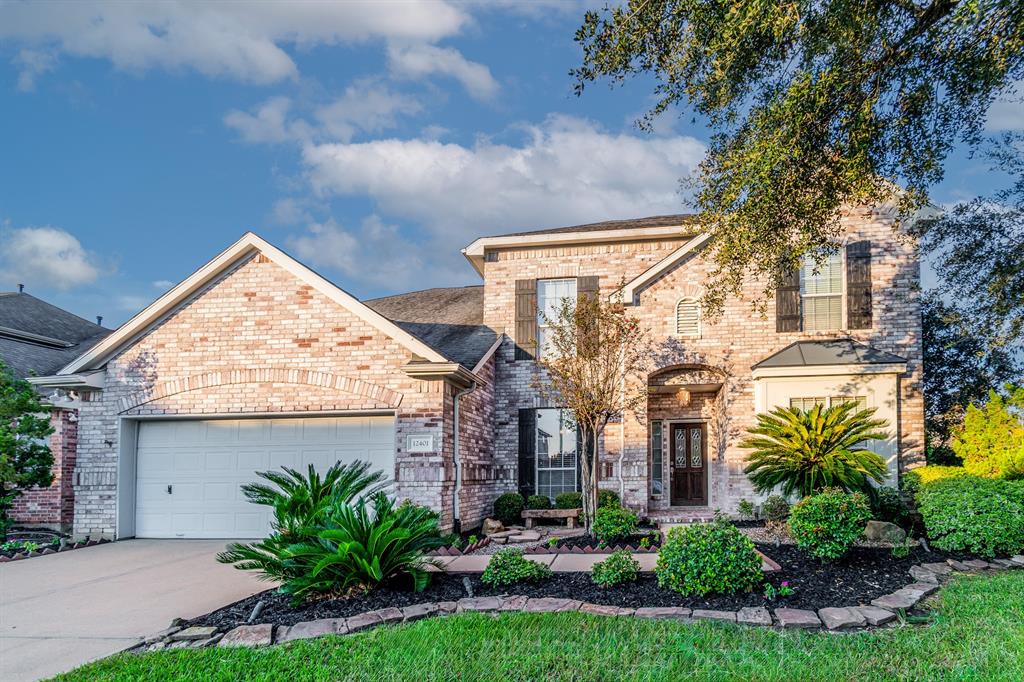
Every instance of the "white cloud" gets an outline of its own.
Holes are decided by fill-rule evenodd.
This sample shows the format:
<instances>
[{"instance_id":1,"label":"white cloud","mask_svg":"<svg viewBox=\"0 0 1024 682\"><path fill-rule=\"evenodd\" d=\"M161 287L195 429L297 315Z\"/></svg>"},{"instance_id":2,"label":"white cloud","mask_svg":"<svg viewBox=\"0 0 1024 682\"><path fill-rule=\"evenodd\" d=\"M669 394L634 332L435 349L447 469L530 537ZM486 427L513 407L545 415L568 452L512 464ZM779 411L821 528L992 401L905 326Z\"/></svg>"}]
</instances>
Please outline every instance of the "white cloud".
<instances>
[{"instance_id":1,"label":"white cloud","mask_svg":"<svg viewBox=\"0 0 1024 682\"><path fill-rule=\"evenodd\" d=\"M174 282L167 280L158 280L153 282L152 281L152 286L157 289L162 290L167 290L174 286Z\"/></svg>"},{"instance_id":2,"label":"white cloud","mask_svg":"<svg viewBox=\"0 0 1024 682\"><path fill-rule=\"evenodd\" d=\"M229 111L224 118L224 123L239 133L243 141L251 143L279 143L309 139L312 129L302 120L287 120L291 107L291 99L282 96L271 98L262 103L251 113L235 110Z\"/></svg>"},{"instance_id":3,"label":"white cloud","mask_svg":"<svg viewBox=\"0 0 1024 682\"><path fill-rule=\"evenodd\" d=\"M37 289L52 288L66 290L95 281L100 276L100 269L94 256L85 250L77 238L62 229L47 226L14 229L4 234L2 240L2 271L4 280L22 282Z\"/></svg>"},{"instance_id":4,"label":"white cloud","mask_svg":"<svg viewBox=\"0 0 1024 682\"><path fill-rule=\"evenodd\" d=\"M435 74L452 77L461 83L470 95L476 99L484 101L492 99L500 88L487 66L467 60L460 52L452 48L443 48L425 44L403 45L391 44L388 49L389 68L394 76L409 79L420 79Z\"/></svg>"},{"instance_id":5,"label":"white cloud","mask_svg":"<svg viewBox=\"0 0 1024 682\"><path fill-rule=\"evenodd\" d=\"M420 139L407 140L389 139L350 144L307 145L302 154L313 190L322 195L368 195L382 214L421 222L449 250L481 234L676 212L682 209L677 180L690 173L704 156L706 146L690 136L650 137L607 132L593 122L564 116L551 116L541 125L526 127L526 140L519 145L497 144L483 138L471 146Z\"/></svg>"},{"instance_id":6,"label":"white cloud","mask_svg":"<svg viewBox=\"0 0 1024 682\"><path fill-rule=\"evenodd\" d=\"M327 134L335 139L347 142L359 131L366 132L376 132L396 126L398 115L412 115L421 111L422 107L416 99L408 95L395 92L382 85L365 81L348 86L341 97L315 111L315 116Z\"/></svg>"},{"instance_id":7,"label":"white cloud","mask_svg":"<svg viewBox=\"0 0 1024 682\"><path fill-rule=\"evenodd\" d=\"M1024 130L1024 81L1017 81L1011 86L1010 91L991 105L987 113L985 129L989 131L999 131Z\"/></svg>"},{"instance_id":8,"label":"white cloud","mask_svg":"<svg viewBox=\"0 0 1024 682\"><path fill-rule=\"evenodd\" d=\"M19 69L17 89L23 92L35 91L36 79L41 75L53 70L57 64L57 56L52 52L47 50L21 49L12 61Z\"/></svg>"},{"instance_id":9,"label":"white cloud","mask_svg":"<svg viewBox=\"0 0 1024 682\"><path fill-rule=\"evenodd\" d=\"M107 2L82 0L68 1L0 3L0 37L31 48L43 47L76 57L109 59L118 69L139 72L154 68L173 70L190 69L211 77L222 77L263 84L295 77L297 65L281 45L303 48L376 39L432 42L455 34L471 20L462 9L440 0L406 0L397 12L394 4L372 1L322 2L315 0L292 0L288 3L248 1L200 3L175 0L164 2ZM29 64L22 68L30 83L33 77Z\"/></svg>"}]
</instances>

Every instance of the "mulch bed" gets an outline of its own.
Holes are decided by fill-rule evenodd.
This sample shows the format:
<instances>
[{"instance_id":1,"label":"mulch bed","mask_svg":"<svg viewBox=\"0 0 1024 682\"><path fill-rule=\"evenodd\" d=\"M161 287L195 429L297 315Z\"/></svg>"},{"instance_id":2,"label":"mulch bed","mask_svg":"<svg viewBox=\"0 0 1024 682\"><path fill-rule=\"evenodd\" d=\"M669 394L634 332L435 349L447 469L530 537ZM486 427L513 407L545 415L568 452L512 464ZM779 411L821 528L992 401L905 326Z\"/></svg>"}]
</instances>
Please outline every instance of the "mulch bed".
<instances>
[{"instance_id":1,"label":"mulch bed","mask_svg":"<svg viewBox=\"0 0 1024 682\"><path fill-rule=\"evenodd\" d=\"M660 531L655 538L651 533L658 530L653 528L646 532L635 534L623 541L607 546L602 546L602 542L592 535L584 535L572 537L558 538L557 544L553 547L546 543L526 549L526 553L531 554L562 553L609 553L623 549L633 552L657 552L661 545L661 536ZM647 547L641 546L641 541L646 538L649 543Z\"/></svg>"},{"instance_id":2,"label":"mulch bed","mask_svg":"<svg viewBox=\"0 0 1024 682\"><path fill-rule=\"evenodd\" d=\"M109 540L104 539L85 541L73 543L66 537L54 531L36 530L14 530L9 533L7 540L21 542L27 541L37 544L39 548L28 553L23 547L7 550L0 548L0 563L14 561L68 551L79 548L109 542Z\"/></svg>"},{"instance_id":3,"label":"mulch bed","mask_svg":"<svg viewBox=\"0 0 1024 682\"><path fill-rule=\"evenodd\" d=\"M590 573L557 573L550 579L533 584L526 583L495 589L482 585L478 574L436 574L425 591L416 594L399 586L383 587L368 594L347 599L319 599L292 606L288 597L269 590L190 621L189 625L212 625L226 630L245 623L259 600L265 601L259 622L286 625L315 619L349 617L366 611L390 607L401 607L425 602L454 601L468 596L464 583L467 578L474 596L522 594L532 597L570 598L600 604L628 607L676 606L707 609L735 610L745 606L759 606L815 609L827 606L867 605L873 599L901 588L912 582L907 570L914 564L966 557L915 548L903 559L892 558L890 549L855 547L839 562L824 564L810 558L793 546L757 545L759 549L781 565L782 571L766 575L766 579L777 588L786 580L796 593L768 602L760 592L728 596L686 597L659 587L654 574L644 573L636 583L602 589L592 584Z\"/></svg>"}]
</instances>

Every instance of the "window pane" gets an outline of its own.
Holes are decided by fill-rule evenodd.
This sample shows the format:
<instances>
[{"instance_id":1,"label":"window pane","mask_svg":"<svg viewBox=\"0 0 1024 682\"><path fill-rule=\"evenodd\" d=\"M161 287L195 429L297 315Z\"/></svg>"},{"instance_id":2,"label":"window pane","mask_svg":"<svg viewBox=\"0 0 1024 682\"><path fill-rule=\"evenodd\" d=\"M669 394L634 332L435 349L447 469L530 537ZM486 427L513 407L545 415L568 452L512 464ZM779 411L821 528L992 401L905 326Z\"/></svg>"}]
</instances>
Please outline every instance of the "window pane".
<instances>
[{"instance_id":1,"label":"window pane","mask_svg":"<svg viewBox=\"0 0 1024 682\"><path fill-rule=\"evenodd\" d=\"M548 408L536 410L536 443L537 493L553 498L561 492L576 491L576 470L577 462L576 451L577 429L572 414L566 410Z\"/></svg>"},{"instance_id":2,"label":"window pane","mask_svg":"<svg viewBox=\"0 0 1024 682\"><path fill-rule=\"evenodd\" d=\"M653 421L651 429L651 451L652 455L651 472L652 494L663 494L663 454L662 431L662 423L659 421Z\"/></svg>"},{"instance_id":3,"label":"window pane","mask_svg":"<svg viewBox=\"0 0 1024 682\"><path fill-rule=\"evenodd\" d=\"M826 401L825 397L808 397L804 398L790 398L790 408L797 408L805 412L809 411L817 405L825 406Z\"/></svg>"},{"instance_id":4,"label":"window pane","mask_svg":"<svg viewBox=\"0 0 1024 682\"><path fill-rule=\"evenodd\" d=\"M550 332L547 328L550 322L557 320L559 309L564 299L575 301L578 292L575 278L565 279L537 280L537 308L538 340L537 353L538 358L543 358L545 354L552 351L547 348L550 338Z\"/></svg>"},{"instance_id":5,"label":"window pane","mask_svg":"<svg viewBox=\"0 0 1024 682\"><path fill-rule=\"evenodd\" d=\"M842 327L842 296L812 296L803 298L803 326L806 331L838 329Z\"/></svg>"},{"instance_id":6,"label":"window pane","mask_svg":"<svg viewBox=\"0 0 1024 682\"><path fill-rule=\"evenodd\" d=\"M701 431L698 429L692 429L690 432L691 464L691 468L700 468L702 464Z\"/></svg>"},{"instance_id":7,"label":"window pane","mask_svg":"<svg viewBox=\"0 0 1024 682\"><path fill-rule=\"evenodd\" d=\"M832 406L833 405L848 403L855 403L859 411L867 408L866 396L834 396L830 398Z\"/></svg>"},{"instance_id":8,"label":"window pane","mask_svg":"<svg viewBox=\"0 0 1024 682\"><path fill-rule=\"evenodd\" d=\"M803 330L821 330L838 329L842 327L842 304L843 266L841 253L837 253L830 256L828 260L818 268L812 258L807 257L801 270L800 284L801 286Z\"/></svg>"},{"instance_id":9,"label":"window pane","mask_svg":"<svg viewBox=\"0 0 1024 682\"><path fill-rule=\"evenodd\" d=\"M813 258L808 257L805 261L801 275L801 291L804 295L827 294L840 294L842 290L842 258L840 252L830 256L828 260L815 271L816 265Z\"/></svg>"}]
</instances>

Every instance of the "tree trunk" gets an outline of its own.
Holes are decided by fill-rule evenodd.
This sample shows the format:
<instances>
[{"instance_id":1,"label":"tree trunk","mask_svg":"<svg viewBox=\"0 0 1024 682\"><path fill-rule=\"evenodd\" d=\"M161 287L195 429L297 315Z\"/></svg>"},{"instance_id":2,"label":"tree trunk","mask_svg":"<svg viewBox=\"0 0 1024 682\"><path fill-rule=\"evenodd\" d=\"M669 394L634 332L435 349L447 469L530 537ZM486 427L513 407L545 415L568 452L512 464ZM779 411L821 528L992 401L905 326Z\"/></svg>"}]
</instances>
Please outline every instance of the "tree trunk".
<instances>
[{"instance_id":1,"label":"tree trunk","mask_svg":"<svg viewBox=\"0 0 1024 682\"><path fill-rule=\"evenodd\" d=\"M596 446L596 438L592 438L591 434L597 433L594 425L583 426L583 451L581 455L581 492L583 508L583 522L586 532L590 534L597 509L597 495L595 458Z\"/></svg>"}]
</instances>

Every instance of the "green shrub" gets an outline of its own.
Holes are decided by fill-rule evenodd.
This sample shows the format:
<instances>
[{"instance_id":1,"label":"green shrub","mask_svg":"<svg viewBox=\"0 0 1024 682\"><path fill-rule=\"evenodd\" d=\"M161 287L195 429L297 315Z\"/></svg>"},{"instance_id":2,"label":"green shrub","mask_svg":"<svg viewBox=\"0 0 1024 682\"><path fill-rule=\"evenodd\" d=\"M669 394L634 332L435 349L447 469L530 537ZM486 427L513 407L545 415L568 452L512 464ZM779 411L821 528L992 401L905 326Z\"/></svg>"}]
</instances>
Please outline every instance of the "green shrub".
<instances>
[{"instance_id":1,"label":"green shrub","mask_svg":"<svg viewBox=\"0 0 1024 682\"><path fill-rule=\"evenodd\" d=\"M604 489L599 489L597 496L597 507L599 508L621 507L621 503L619 495L615 491Z\"/></svg>"},{"instance_id":2,"label":"green shrub","mask_svg":"<svg viewBox=\"0 0 1024 682\"><path fill-rule=\"evenodd\" d=\"M738 503L737 508L737 512L742 519L752 519L754 516L754 507L753 503L746 499L741 499Z\"/></svg>"},{"instance_id":3,"label":"green shrub","mask_svg":"<svg viewBox=\"0 0 1024 682\"><path fill-rule=\"evenodd\" d=\"M856 539L861 536L867 521L871 519L871 510L866 496L861 493L849 493L837 488L828 488L815 495L805 498L793 506L789 517L788 526L791 535L799 547L816 557L824 559L835 559L843 555Z\"/></svg>"},{"instance_id":4,"label":"green shrub","mask_svg":"<svg viewBox=\"0 0 1024 682\"><path fill-rule=\"evenodd\" d=\"M592 528L592 532L597 539L607 544L626 539L636 531L639 517L630 510L617 506L615 507L602 507L597 510Z\"/></svg>"},{"instance_id":5,"label":"green shrub","mask_svg":"<svg viewBox=\"0 0 1024 682\"><path fill-rule=\"evenodd\" d=\"M596 584L603 587L609 587L629 582L634 582L639 577L640 565L627 550L620 550L610 554L607 559L594 564L592 568L592 581Z\"/></svg>"},{"instance_id":6,"label":"green shrub","mask_svg":"<svg viewBox=\"0 0 1024 682\"><path fill-rule=\"evenodd\" d=\"M880 520L898 524L902 524L906 521L907 510L900 492L895 488L888 486L883 486L876 489L870 500L874 518Z\"/></svg>"},{"instance_id":7,"label":"green shrub","mask_svg":"<svg viewBox=\"0 0 1024 682\"><path fill-rule=\"evenodd\" d=\"M968 475L964 467L954 466L928 465L909 470L902 475L901 480L902 489L908 495L915 498L921 487L938 480Z\"/></svg>"},{"instance_id":8,"label":"green shrub","mask_svg":"<svg viewBox=\"0 0 1024 682\"><path fill-rule=\"evenodd\" d=\"M1024 390L1024 386L1007 385L1004 392L990 391L987 401L982 406L972 405L968 406L963 422L954 432L950 445L956 455L960 457L968 474L981 477L1014 479L1024 477Z\"/></svg>"},{"instance_id":9,"label":"green shrub","mask_svg":"<svg viewBox=\"0 0 1024 682\"><path fill-rule=\"evenodd\" d=\"M868 492L872 482L882 482L887 474L887 467L881 457L866 447L868 441L888 439L888 435L882 429L887 425L887 421L873 418L874 408L859 410L854 402L842 402L825 409L819 405L806 412L798 408L778 407L768 414L757 414L758 425L748 430L750 435L740 445L751 450L744 470L758 493L766 493L778 487L786 497L794 494L809 496L825 486Z\"/></svg>"},{"instance_id":10,"label":"green shrub","mask_svg":"<svg viewBox=\"0 0 1024 682\"><path fill-rule=\"evenodd\" d=\"M750 590L762 582L761 559L749 538L726 521L719 519L714 522L675 527L669 533L659 552L655 570L659 585L685 595L695 594L701 596L713 593L728 594Z\"/></svg>"},{"instance_id":11,"label":"green shrub","mask_svg":"<svg viewBox=\"0 0 1024 682\"><path fill-rule=\"evenodd\" d=\"M497 498L494 504L494 511L495 517L507 526L521 523L522 519L521 515L525 505L525 501L522 495L510 492L503 494Z\"/></svg>"},{"instance_id":12,"label":"green shrub","mask_svg":"<svg viewBox=\"0 0 1024 682\"><path fill-rule=\"evenodd\" d=\"M966 551L990 557L1000 554L1013 554L1024 550L1024 483L1017 481L1003 481L970 476L959 476L951 478L940 479L922 486L917 495L918 509L922 516L929 537L937 548L951 551Z\"/></svg>"},{"instance_id":13,"label":"green shrub","mask_svg":"<svg viewBox=\"0 0 1024 682\"><path fill-rule=\"evenodd\" d=\"M555 501L555 508L560 509L577 509L582 508L582 494L579 492L565 492L556 496Z\"/></svg>"},{"instance_id":14,"label":"green shrub","mask_svg":"<svg viewBox=\"0 0 1024 682\"><path fill-rule=\"evenodd\" d=\"M761 504L761 513L767 521L772 521L779 522L787 519L790 512L790 505L786 498L780 495L771 495Z\"/></svg>"},{"instance_id":15,"label":"green shrub","mask_svg":"<svg viewBox=\"0 0 1024 682\"><path fill-rule=\"evenodd\" d=\"M492 587L498 587L510 585L523 581L534 581L550 577L552 573L548 567L540 563L527 559L522 548L513 547L500 550L492 555L488 564L481 576L481 582Z\"/></svg>"},{"instance_id":16,"label":"green shrub","mask_svg":"<svg viewBox=\"0 0 1024 682\"><path fill-rule=\"evenodd\" d=\"M542 510L551 509L551 501L549 497L545 495L530 495L526 501L526 508L533 510Z\"/></svg>"}]
</instances>

